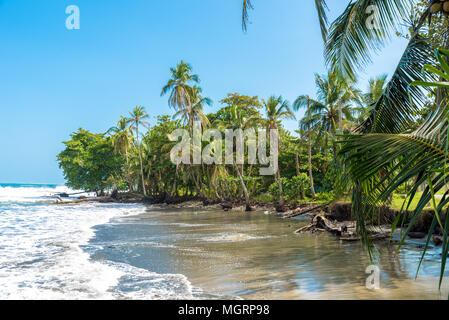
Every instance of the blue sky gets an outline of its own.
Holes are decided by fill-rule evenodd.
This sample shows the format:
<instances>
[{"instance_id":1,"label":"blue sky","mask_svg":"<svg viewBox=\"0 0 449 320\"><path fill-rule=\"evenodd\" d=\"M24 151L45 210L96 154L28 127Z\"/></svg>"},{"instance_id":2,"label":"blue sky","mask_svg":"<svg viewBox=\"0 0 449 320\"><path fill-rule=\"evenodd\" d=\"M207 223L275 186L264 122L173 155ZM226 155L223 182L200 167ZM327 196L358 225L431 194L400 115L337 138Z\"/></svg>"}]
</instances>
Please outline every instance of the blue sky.
<instances>
[{"instance_id":1,"label":"blue sky","mask_svg":"<svg viewBox=\"0 0 449 320\"><path fill-rule=\"evenodd\" d=\"M81 127L96 132L104 132L136 105L144 105L155 123L157 115L174 113L167 105L167 97L160 97L161 88L169 77L169 69L182 59L190 63L201 79L204 94L212 98L215 104L205 112L215 111L220 107L218 101L231 92L260 96L281 95L291 102L300 94L315 94L314 73L325 73L322 43L313 0L254 0L255 11L251 12L251 22L247 35L241 32L241 0L69 0L0 0L0 113L1 117L0 136L0 182L43 183L63 183L63 176L57 165L56 156L63 148L61 141L67 140L70 133ZM365 89L368 78L384 73L392 73L406 45L403 39L395 38L364 72L360 74L360 88ZM65 7L73 4L80 7L81 29L68 31L65 26ZM346 1L330 0L331 18L343 11ZM296 121L289 121L284 124L290 130L296 129Z\"/></svg>"}]
</instances>

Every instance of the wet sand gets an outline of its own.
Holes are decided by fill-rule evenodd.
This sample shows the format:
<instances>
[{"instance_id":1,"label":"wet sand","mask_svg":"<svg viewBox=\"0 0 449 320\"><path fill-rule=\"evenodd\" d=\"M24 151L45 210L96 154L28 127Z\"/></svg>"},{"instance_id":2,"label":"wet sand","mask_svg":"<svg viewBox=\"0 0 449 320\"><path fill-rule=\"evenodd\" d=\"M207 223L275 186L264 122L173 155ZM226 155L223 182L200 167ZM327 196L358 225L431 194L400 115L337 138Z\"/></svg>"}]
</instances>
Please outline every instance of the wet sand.
<instances>
[{"instance_id":1,"label":"wet sand","mask_svg":"<svg viewBox=\"0 0 449 320\"><path fill-rule=\"evenodd\" d=\"M396 256L396 246L383 242L376 245L380 270L380 290L370 290L366 288L366 268L372 263L359 243L343 243L326 233L294 235L293 231L309 222L308 217L294 220L283 220L273 215L268 215L261 212L245 213L198 208L185 208L149 207L145 213L135 216L113 219L110 223L96 227L96 235L85 249L91 253L92 258L126 263L136 267L163 274L170 273L183 274L195 286L216 297L237 297L245 299L447 299L449 286L446 282L442 292L438 292L438 278L440 270L440 248L431 248L417 280L415 275L422 252L421 242L411 242Z\"/></svg>"}]
</instances>

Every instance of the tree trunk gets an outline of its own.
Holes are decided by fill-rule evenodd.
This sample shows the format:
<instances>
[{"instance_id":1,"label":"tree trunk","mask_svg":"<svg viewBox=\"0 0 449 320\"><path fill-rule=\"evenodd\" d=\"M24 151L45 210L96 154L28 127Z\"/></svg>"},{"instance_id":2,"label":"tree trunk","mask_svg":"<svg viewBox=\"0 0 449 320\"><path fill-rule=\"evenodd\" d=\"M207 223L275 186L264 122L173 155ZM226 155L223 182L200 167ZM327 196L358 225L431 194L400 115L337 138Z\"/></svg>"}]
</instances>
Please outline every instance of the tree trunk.
<instances>
[{"instance_id":1,"label":"tree trunk","mask_svg":"<svg viewBox=\"0 0 449 320\"><path fill-rule=\"evenodd\" d=\"M311 191L313 199L316 200L316 196L314 186L313 176L312 167L312 151L311 136L311 132L310 125L309 123L308 134L308 159L309 175Z\"/></svg>"},{"instance_id":2,"label":"tree trunk","mask_svg":"<svg viewBox=\"0 0 449 320\"><path fill-rule=\"evenodd\" d=\"M241 183L241 184L245 198L246 211L251 211L252 209L250 205L250 200L248 192L242 176L240 171L234 160L234 166L238 176Z\"/></svg>"},{"instance_id":3,"label":"tree trunk","mask_svg":"<svg viewBox=\"0 0 449 320\"><path fill-rule=\"evenodd\" d=\"M299 167L299 156L298 151L296 151L295 156L296 171L296 175L299 176L300 172Z\"/></svg>"},{"instance_id":4,"label":"tree trunk","mask_svg":"<svg viewBox=\"0 0 449 320\"><path fill-rule=\"evenodd\" d=\"M278 168L277 175L278 184L279 188L279 205L281 208L284 204L283 193L282 182L280 172L280 168Z\"/></svg>"},{"instance_id":5,"label":"tree trunk","mask_svg":"<svg viewBox=\"0 0 449 320\"><path fill-rule=\"evenodd\" d=\"M178 165L176 165L176 168L174 181L172 191L170 196L173 197L175 193L176 189L178 174Z\"/></svg>"},{"instance_id":6,"label":"tree trunk","mask_svg":"<svg viewBox=\"0 0 449 320\"><path fill-rule=\"evenodd\" d=\"M139 140L139 136L138 123L136 124L136 128L137 142L139 151L140 167L141 171L142 185L143 193L146 198L147 195L145 185L144 177L143 164L142 158L141 147Z\"/></svg>"},{"instance_id":7,"label":"tree trunk","mask_svg":"<svg viewBox=\"0 0 449 320\"><path fill-rule=\"evenodd\" d=\"M342 107L340 104L338 108L339 118L339 127L341 131L343 127L343 122Z\"/></svg>"}]
</instances>

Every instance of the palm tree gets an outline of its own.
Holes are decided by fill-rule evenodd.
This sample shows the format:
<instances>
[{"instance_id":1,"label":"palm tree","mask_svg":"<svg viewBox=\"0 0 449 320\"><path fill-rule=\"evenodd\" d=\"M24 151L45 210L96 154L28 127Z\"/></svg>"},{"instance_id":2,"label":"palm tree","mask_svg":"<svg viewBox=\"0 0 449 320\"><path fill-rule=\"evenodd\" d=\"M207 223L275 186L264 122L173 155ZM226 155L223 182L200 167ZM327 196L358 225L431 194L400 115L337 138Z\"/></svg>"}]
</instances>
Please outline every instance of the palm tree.
<instances>
[{"instance_id":1,"label":"palm tree","mask_svg":"<svg viewBox=\"0 0 449 320\"><path fill-rule=\"evenodd\" d=\"M377 77L369 79L368 88L366 93L362 94L359 106L357 109L359 122L366 119L368 115L372 108L385 92L386 87L387 83L387 75L385 74Z\"/></svg>"},{"instance_id":2,"label":"palm tree","mask_svg":"<svg viewBox=\"0 0 449 320\"><path fill-rule=\"evenodd\" d=\"M312 115L310 110L311 102L311 98L308 96L299 96L295 101L293 107L296 112L301 108L305 106L307 107L306 115L301 122L301 127L306 127L307 132L308 146L308 159L309 177L312 195L313 199L316 199L316 195L315 193L313 177L312 168L312 148L311 137L312 131L311 129L313 120Z\"/></svg>"},{"instance_id":3,"label":"palm tree","mask_svg":"<svg viewBox=\"0 0 449 320\"><path fill-rule=\"evenodd\" d=\"M227 104L220 112L221 117L215 119L213 125L217 128L222 130L227 129L231 129L235 130L238 129L243 130L255 127L261 122L261 116L258 110L260 107L260 103L258 97L250 97L235 93L233 94L228 94L227 98L223 99L221 103ZM246 211L251 211L250 198L247 185L244 180L245 172L245 167L243 163L241 166L241 171L238 167L234 159L233 161L233 166L239 179L245 199ZM251 175L252 165L248 173Z\"/></svg>"},{"instance_id":4,"label":"palm tree","mask_svg":"<svg viewBox=\"0 0 449 320\"><path fill-rule=\"evenodd\" d=\"M266 117L265 122L268 130L275 129L273 130L278 130L281 119L295 119L294 113L290 110L289 103L280 96L278 97L272 96L267 100L262 103L266 113ZM279 206L282 208L284 204L283 195L281 175L279 165L276 173L279 187L279 191L280 195L279 200Z\"/></svg>"},{"instance_id":5,"label":"palm tree","mask_svg":"<svg viewBox=\"0 0 449 320\"><path fill-rule=\"evenodd\" d=\"M131 132L128 126L128 118L121 116L119 121L117 122L116 126L110 128L107 132L111 137L112 142L114 146L114 151L118 154L126 155L125 156L128 164L128 150L132 140L130 134Z\"/></svg>"},{"instance_id":6,"label":"palm tree","mask_svg":"<svg viewBox=\"0 0 449 320\"><path fill-rule=\"evenodd\" d=\"M209 120L203 111L205 105L212 106L212 101L210 98L202 96L202 89L196 85L188 89L191 106L190 108L182 108L177 111L174 117L179 117L183 123L188 124L189 128L192 128L195 121L201 122L202 126L206 128L209 124Z\"/></svg>"},{"instance_id":7,"label":"palm tree","mask_svg":"<svg viewBox=\"0 0 449 320\"><path fill-rule=\"evenodd\" d=\"M192 69L191 65L183 61L182 61L176 65L176 68L170 68L171 78L162 89L161 96L168 94L170 92L168 104L177 111L176 115L187 121L192 138L193 136L194 124L195 120L200 120L204 124L208 122L202 111L203 105L212 103L209 98L203 98L201 95L201 90L196 84L200 82L198 75L192 73ZM198 193L201 193L205 197L201 183L200 168L196 179L194 176L194 172L190 172L191 175Z\"/></svg>"},{"instance_id":8,"label":"palm tree","mask_svg":"<svg viewBox=\"0 0 449 320\"><path fill-rule=\"evenodd\" d=\"M313 123L319 125L320 131L324 131L334 137L338 130L342 131L346 121L353 121L352 115L354 111L353 104L359 102L359 91L351 84L349 85L343 82L335 73L329 72L327 76L314 75L317 88L317 100L312 99L308 96L299 96L294 103L294 108L297 110L307 106L307 117L313 127ZM337 150L334 143L333 146L334 159L337 155Z\"/></svg>"},{"instance_id":9,"label":"palm tree","mask_svg":"<svg viewBox=\"0 0 449 320\"><path fill-rule=\"evenodd\" d=\"M126 160L125 177L127 181L129 189L132 193L133 188L129 173L129 148L132 142L132 133L128 126L128 118L121 116L119 121L118 121L116 126L110 128L107 133L111 136L111 140L114 146L114 153L119 154L125 155Z\"/></svg>"},{"instance_id":10,"label":"palm tree","mask_svg":"<svg viewBox=\"0 0 449 320\"><path fill-rule=\"evenodd\" d=\"M128 124L130 125L129 130L135 130L136 134L136 141L138 149L140 166L141 175L143 192L145 197L147 196L145 184L143 165L142 157L141 146L139 139L139 126L148 127L149 123L145 120L149 118L149 116L144 107L140 106L136 106L129 114Z\"/></svg>"},{"instance_id":11,"label":"palm tree","mask_svg":"<svg viewBox=\"0 0 449 320\"><path fill-rule=\"evenodd\" d=\"M434 231L438 226L443 234L443 247L440 286L443 278L449 249L449 221L447 207L449 200L447 188L449 175L448 165L449 145L449 111L448 106L446 102L436 105L435 109L431 111L426 120L416 127L416 123L410 123L407 118L395 118L401 124L383 128L383 132L361 133L346 137L341 153L348 169L347 173L367 191L364 195L363 202L364 207L374 207L385 202L399 186L410 180L414 181L402 208L393 225L393 229L399 226L402 217L406 216L412 202L416 198L420 199L412 213L409 224L402 236L400 244L402 246L409 232L426 206L430 202L433 208L434 216L428 235L428 239L420 262L422 262ZM421 90L425 87L432 87L449 88L449 67L446 62L449 57L449 51L439 49L438 54L440 69L428 64L424 67L425 72L435 73L432 78L436 81L414 81L411 88ZM370 212L360 212L359 222L363 227L369 220ZM438 201L434 195L439 192L443 192L443 197ZM418 189L421 185L425 185L422 195L418 195ZM384 175L381 180L377 173L384 170ZM389 92L388 87L384 96Z\"/></svg>"},{"instance_id":12,"label":"palm tree","mask_svg":"<svg viewBox=\"0 0 449 320\"><path fill-rule=\"evenodd\" d=\"M170 68L171 78L167 83L162 89L161 96L165 95L170 92L169 98L168 102L169 106L175 109L179 112L180 111L184 112L189 115L193 114L191 97L193 91L192 84L199 83L199 79L198 75L192 74L192 69L191 65L183 61L179 62L175 68ZM193 126L193 118L189 118L189 125Z\"/></svg>"}]
</instances>

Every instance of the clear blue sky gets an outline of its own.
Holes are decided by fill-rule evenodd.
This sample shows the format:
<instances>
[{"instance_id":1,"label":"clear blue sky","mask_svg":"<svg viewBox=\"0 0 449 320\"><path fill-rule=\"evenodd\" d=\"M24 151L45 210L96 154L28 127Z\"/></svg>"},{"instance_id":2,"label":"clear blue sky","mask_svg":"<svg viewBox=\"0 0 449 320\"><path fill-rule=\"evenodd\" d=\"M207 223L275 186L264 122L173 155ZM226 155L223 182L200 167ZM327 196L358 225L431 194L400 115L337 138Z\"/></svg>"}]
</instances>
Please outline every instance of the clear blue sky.
<instances>
[{"instance_id":1,"label":"clear blue sky","mask_svg":"<svg viewBox=\"0 0 449 320\"><path fill-rule=\"evenodd\" d=\"M295 0L253 0L257 10L251 13L251 23L247 35L241 32L241 0L39 0L0 0L0 108L1 112L0 141L0 182L45 183L63 183L63 178L56 161L56 155L64 148L60 142L68 139L70 133L81 127L96 132L104 132L135 105L144 105L152 117L153 124L157 115L174 112L167 107L167 97L160 98L161 87L169 79L169 69L182 59L190 63L201 79L204 94L214 99L214 106L205 111L210 112L219 109L218 101L231 92L267 97L274 94L283 96L291 102L300 94L315 94L314 73L325 73L323 49L313 1ZM384 73L392 73L406 44L403 39L395 39L360 77L360 87L365 89L368 77ZM81 29L69 31L65 27L65 8L72 4L78 5L81 12ZM332 18L343 9L347 1L329 0ZM296 129L296 122L290 121L284 124L290 130Z\"/></svg>"}]
</instances>

